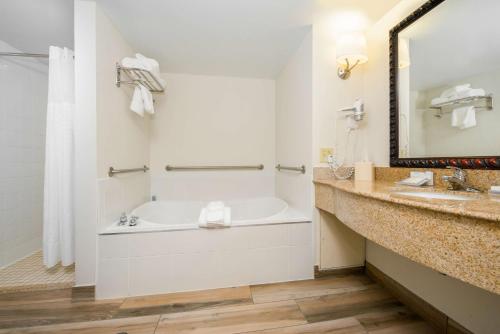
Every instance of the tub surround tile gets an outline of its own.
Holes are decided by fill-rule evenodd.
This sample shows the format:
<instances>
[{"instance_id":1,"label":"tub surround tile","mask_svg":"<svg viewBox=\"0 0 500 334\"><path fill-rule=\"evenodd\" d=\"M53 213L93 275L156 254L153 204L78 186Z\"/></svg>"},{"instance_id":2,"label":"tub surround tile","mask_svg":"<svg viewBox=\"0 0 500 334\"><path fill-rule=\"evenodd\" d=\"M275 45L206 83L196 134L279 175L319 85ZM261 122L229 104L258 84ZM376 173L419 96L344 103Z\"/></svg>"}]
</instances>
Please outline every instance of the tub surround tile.
<instances>
[{"instance_id":1,"label":"tub surround tile","mask_svg":"<svg viewBox=\"0 0 500 334\"><path fill-rule=\"evenodd\" d=\"M358 182L327 179L329 180L315 180L316 188L316 207L335 215L341 221L351 229L370 240L394 252L437 271L495 293L500 293L500 283L498 279L498 260L500 256L498 245L500 238L500 203L484 194L463 194L467 196L477 196L476 200L464 201L434 200L411 198L392 194L394 190L420 191L416 188L397 186L391 181Z\"/></svg>"},{"instance_id":2,"label":"tub surround tile","mask_svg":"<svg viewBox=\"0 0 500 334\"><path fill-rule=\"evenodd\" d=\"M104 259L99 261L96 285L96 296L100 299L108 299L122 297L128 293L129 288L128 284L129 276L129 266L128 259Z\"/></svg>"},{"instance_id":3,"label":"tub surround tile","mask_svg":"<svg viewBox=\"0 0 500 334\"><path fill-rule=\"evenodd\" d=\"M272 225L258 225L221 229L206 229L129 234L125 235L99 235L99 260L98 265L97 298L109 298L148 295L175 292L223 288L253 284L270 283L313 278L314 274L313 269L314 263L312 241L312 224L308 222ZM114 269L100 267L110 265L112 260L125 260L130 268L126 273L126 265L122 262ZM112 287L109 291L100 286Z\"/></svg>"}]
</instances>

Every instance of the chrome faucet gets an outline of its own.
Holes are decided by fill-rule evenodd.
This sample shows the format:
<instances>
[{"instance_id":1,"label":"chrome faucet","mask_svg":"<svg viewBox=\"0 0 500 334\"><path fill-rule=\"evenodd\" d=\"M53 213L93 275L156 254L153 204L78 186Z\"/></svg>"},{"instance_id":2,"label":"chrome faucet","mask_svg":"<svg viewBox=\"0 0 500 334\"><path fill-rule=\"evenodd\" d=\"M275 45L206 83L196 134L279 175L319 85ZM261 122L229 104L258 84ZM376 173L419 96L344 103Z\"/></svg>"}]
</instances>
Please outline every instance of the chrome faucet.
<instances>
[{"instance_id":1,"label":"chrome faucet","mask_svg":"<svg viewBox=\"0 0 500 334\"><path fill-rule=\"evenodd\" d=\"M120 226L125 225L128 221L128 220L127 216L125 212L123 212L120 217L119 220L119 221L118 225Z\"/></svg>"},{"instance_id":2,"label":"chrome faucet","mask_svg":"<svg viewBox=\"0 0 500 334\"><path fill-rule=\"evenodd\" d=\"M448 175L442 176L442 180L448 183L448 190L464 190L468 192L482 192L481 190L467 183L467 175L466 171L460 168L452 166L447 166L448 169L453 169L453 175L449 176Z\"/></svg>"},{"instance_id":3,"label":"chrome faucet","mask_svg":"<svg viewBox=\"0 0 500 334\"><path fill-rule=\"evenodd\" d=\"M137 221L139 218L138 216L132 215L129 222L129 226L135 226L137 225Z\"/></svg>"}]
</instances>

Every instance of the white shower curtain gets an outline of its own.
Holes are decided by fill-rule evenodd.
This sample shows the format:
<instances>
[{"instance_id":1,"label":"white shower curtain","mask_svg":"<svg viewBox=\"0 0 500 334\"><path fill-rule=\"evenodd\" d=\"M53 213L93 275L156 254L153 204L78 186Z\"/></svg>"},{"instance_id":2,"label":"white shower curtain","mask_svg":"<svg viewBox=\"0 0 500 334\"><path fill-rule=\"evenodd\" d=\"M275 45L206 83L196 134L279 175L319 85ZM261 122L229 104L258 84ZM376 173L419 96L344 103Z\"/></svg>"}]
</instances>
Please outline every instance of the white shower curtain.
<instances>
[{"instance_id":1,"label":"white shower curtain","mask_svg":"<svg viewBox=\"0 0 500 334\"><path fill-rule=\"evenodd\" d=\"M43 249L44 263L49 268L60 262L64 266L74 263L74 228L73 205L73 161L74 157L73 130L73 123L75 107L74 96L74 52L68 49L51 46L49 53L49 81L46 134L44 195Z\"/></svg>"}]
</instances>

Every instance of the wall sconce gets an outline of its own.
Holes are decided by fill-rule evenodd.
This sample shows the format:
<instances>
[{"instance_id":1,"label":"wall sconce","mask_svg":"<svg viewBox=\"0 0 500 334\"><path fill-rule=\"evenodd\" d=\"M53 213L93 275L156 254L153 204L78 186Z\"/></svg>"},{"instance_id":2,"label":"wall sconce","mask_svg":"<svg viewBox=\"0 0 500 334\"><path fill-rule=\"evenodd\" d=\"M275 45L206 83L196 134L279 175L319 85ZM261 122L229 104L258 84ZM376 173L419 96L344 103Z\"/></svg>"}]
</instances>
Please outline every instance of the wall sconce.
<instances>
[{"instance_id":1,"label":"wall sconce","mask_svg":"<svg viewBox=\"0 0 500 334\"><path fill-rule=\"evenodd\" d=\"M411 64L409 45L409 40L405 38L399 38L398 43L398 67L401 69L408 68Z\"/></svg>"},{"instance_id":2,"label":"wall sconce","mask_svg":"<svg viewBox=\"0 0 500 334\"><path fill-rule=\"evenodd\" d=\"M360 64L366 63L368 60L366 49L366 37L361 33L349 33L341 36L337 39L336 48L336 59L339 66L337 71L339 78L344 80L349 78L353 68Z\"/></svg>"}]
</instances>

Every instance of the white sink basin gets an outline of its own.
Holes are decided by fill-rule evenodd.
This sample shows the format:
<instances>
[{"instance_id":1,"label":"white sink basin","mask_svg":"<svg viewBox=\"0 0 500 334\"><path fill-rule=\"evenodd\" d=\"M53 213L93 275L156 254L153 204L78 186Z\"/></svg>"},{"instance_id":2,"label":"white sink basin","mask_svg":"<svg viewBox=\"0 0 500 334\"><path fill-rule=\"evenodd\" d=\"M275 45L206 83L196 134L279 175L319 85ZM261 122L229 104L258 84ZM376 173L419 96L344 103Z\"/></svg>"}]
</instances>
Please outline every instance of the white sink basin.
<instances>
[{"instance_id":1,"label":"white sink basin","mask_svg":"<svg viewBox=\"0 0 500 334\"><path fill-rule=\"evenodd\" d=\"M459 201L463 201L472 200L473 198L468 196L458 195L445 193L429 192L420 192L400 191L396 191L398 192L393 192L394 194L406 196L422 198L431 199L452 200Z\"/></svg>"}]
</instances>

